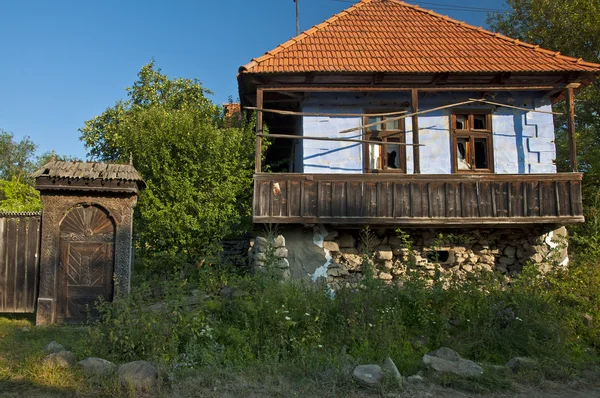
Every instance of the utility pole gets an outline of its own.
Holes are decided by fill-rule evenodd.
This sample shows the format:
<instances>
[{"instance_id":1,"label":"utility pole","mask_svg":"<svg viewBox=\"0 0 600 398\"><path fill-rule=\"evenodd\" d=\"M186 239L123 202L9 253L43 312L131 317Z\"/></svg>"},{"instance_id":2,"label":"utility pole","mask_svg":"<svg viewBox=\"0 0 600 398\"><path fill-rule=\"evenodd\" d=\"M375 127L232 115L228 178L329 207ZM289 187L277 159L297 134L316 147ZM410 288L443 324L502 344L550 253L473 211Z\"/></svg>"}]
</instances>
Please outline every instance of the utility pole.
<instances>
[{"instance_id":1,"label":"utility pole","mask_svg":"<svg viewBox=\"0 0 600 398\"><path fill-rule=\"evenodd\" d=\"M299 0L294 0L294 1L296 5L296 35L297 37L300 33L299 22Z\"/></svg>"}]
</instances>

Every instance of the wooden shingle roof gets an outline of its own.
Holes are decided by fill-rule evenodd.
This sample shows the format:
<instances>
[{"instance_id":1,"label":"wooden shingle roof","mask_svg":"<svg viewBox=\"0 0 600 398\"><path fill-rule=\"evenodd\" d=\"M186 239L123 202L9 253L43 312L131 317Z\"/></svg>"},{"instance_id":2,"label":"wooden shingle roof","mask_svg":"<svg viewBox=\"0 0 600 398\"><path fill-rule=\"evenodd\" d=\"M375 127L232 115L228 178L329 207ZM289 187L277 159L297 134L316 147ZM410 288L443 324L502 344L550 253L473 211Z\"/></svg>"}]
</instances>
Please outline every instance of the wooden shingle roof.
<instances>
[{"instance_id":1,"label":"wooden shingle roof","mask_svg":"<svg viewBox=\"0 0 600 398\"><path fill-rule=\"evenodd\" d=\"M97 179L136 182L143 182L142 177L132 165L126 164L118 164L91 162L78 162L59 161L55 160L49 162L36 171L31 175L35 178L40 177L63 178L70 179L88 179L93 180Z\"/></svg>"},{"instance_id":2,"label":"wooden shingle roof","mask_svg":"<svg viewBox=\"0 0 600 398\"><path fill-rule=\"evenodd\" d=\"M563 55L467 24L419 7L395 0L362 0L358 3L252 61L241 69L242 73L295 73L318 72L459 73L504 72L542 73L553 72L600 72L600 65Z\"/></svg>"},{"instance_id":3,"label":"wooden shingle roof","mask_svg":"<svg viewBox=\"0 0 600 398\"><path fill-rule=\"evenodd\" d=\"M136 192L140 189L144 189L146 186L141 176L132 164L121 164L74 161L76 162L52 160L31 174L36 180L36 188L41 189L67 189L88 190L113 191Z\"/></svg>"}]
</instances>

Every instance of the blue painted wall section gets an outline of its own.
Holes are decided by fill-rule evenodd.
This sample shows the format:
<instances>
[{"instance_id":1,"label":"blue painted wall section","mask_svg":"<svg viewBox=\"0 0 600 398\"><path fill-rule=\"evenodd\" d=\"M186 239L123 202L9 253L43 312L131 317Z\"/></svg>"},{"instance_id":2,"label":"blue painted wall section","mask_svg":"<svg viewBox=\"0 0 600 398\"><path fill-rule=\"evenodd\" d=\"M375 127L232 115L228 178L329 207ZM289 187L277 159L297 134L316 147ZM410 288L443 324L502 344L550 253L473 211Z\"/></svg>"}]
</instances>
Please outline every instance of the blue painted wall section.
<instances>
[{"instance_id":1,"label":"blue painted wall section","mask_svg":"<svg viewBox=\"0 0 600 398\"><path fill-rule=\"evenodd\" d=\"M456 109L491 109L495 173L503 174L556 173L553 118L551 114L524 111L484 104L468 104ZM362 144L328 141L301 140L296 151L297 162L302 158L302 166L293 169L307 173L363 173L363 153ZM419 116L421 152L421 174L447 174L452 172L452 156L450 123L452 108ZM409 93L383 93L370 95L358 94L315 94L303 103L302 112L339 113L353 113L360 114L372 109L393 111L405 109L410 99ZM326 117L306 116L301 118L301 130L305 136L349 138L361 138L361 131L339 134L343 130L361 126L363 122L361 117L334 116ZM548 112L552 110L549 99L544 99L541 94L530 92L517 93L501 93L491 100L500 103ZM438 93L420 95L420 110L466 101L470 98L480 98L481 93ZM413 173L412 146L406 146L407 173ZM405 118L406 143L412 143L412 124L410 118Z\"/></svg>"}]
</instances>

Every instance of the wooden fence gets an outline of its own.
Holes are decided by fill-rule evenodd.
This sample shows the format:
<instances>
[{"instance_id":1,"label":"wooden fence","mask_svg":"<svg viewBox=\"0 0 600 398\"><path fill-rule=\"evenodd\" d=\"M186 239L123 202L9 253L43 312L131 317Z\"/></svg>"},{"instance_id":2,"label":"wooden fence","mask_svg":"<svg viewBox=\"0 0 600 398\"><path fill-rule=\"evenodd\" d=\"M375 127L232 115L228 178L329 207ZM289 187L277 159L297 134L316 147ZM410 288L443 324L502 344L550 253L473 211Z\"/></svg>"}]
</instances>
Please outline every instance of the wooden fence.
<instances>
[{"instance_id":1,"label":"wooden fence","mask_svg":"<svg viewBox=\"0 0 600 398\"><path fill-rule=\"evenodd\" d=\"M336 174L273 174L263 173L255 175L253 221L259 223L311 223L430 226L435 225L443 226L552 223L561 224L584 222L582 203L580 173L502 175L498 174L461 175Z\"/></svg>"},{"instance_id":2,"label":"wooden fence","mask_svg":"<svg viewBox=\"0 0 600 398\"><path fill-rule=\"evenodd\" d=\"M35 309L35 304L37 297L39 278L40 218L40 213L0 213L0 313L33 313Z\"/></svg>"}]
</instances>

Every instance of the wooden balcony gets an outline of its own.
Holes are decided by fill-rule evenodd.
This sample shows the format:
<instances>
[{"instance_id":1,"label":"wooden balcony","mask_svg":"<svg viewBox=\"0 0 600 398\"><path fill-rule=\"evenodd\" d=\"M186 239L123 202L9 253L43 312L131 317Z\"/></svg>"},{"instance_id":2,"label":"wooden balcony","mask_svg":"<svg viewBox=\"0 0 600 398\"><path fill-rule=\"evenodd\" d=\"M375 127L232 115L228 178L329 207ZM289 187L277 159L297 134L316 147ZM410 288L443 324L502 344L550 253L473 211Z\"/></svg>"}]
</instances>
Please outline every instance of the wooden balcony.
<instances>
[{"instance_id":1,"label":"wooden balcony","mask_svg":"<svg viewBox=\"0 0 600 398\"><path fill-rule=\"evenodd\" d=\"M584 222L581 187L582 173L539 174L419 175L378 174L279 174L260 173L254 175L253 223L282 223L354 225L405 226L458 226L528 224L568 224Z\"/></svg>"}]
</instances>

